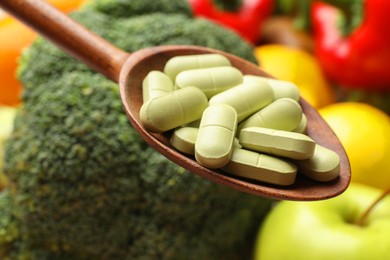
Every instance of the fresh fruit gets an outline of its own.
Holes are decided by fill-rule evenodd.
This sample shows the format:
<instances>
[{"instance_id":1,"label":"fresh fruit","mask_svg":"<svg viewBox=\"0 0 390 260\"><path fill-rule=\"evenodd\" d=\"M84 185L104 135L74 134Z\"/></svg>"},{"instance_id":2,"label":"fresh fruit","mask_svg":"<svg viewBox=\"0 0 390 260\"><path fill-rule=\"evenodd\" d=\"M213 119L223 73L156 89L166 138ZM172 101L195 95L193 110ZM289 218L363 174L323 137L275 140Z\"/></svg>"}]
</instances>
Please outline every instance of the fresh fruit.
<instances>
[{"instance_id":1,"label":"fresh fruit","mask_svg":"<svg viewBox=\"0 0 390 260\"><path fill-rule=\"evenodd\" d=\"M390 196L385 197L364 217L365 213L370 207L381 195L382 191L373 187L352 182L350 186L341 196L322 201L308 202L282 201L276 205L268 215L259 231L255 249L255 260L290 260L321 259L325 260L332 259L354 260L373 259L388 259L390 252Z\"/></svg>"},{"instance_id":2,"label":"fresh fruit","mask_svg":"<svg viewBox=\"0 0 390 260\"><path fill-rule=\"evenodd\" d=\"M0 9L0 104L7 105L16 105L20 103L20 99L19 98L21 90L21 86L16 77L16 70L19 56L23 49L33 42L36 37L36 33L31 30L27 27L4 12ZM52 4L64 12L68 12L75 9L87 1L85 0L47 0Z\"/></svg>"},{"instance_id":3,"label":"fresh fruit","mask_svg":"<svg viewBox=\"0 0 390 260\"><path fill-rule=\"evenodd\" d=\"M5 183L5 179L3 174L4 146L5 141L9 136L12 130L13 126L13 122L16 112L16 108L12 107L0 106L0 190L1 190Z\"/></svg>"},{"instance_id":4,"label":"fresh fruit","mask_svg":"<svg viewBox=\"0 0 390 260\"><path fill-rule=\"evenodd\" d=\"M267 45L261 45L255 48L255 55L259 61L260 65L262 69L278 79L293 82L299 87L302 97L306 99L311 105L317 108L327 105L335 101L335 95L322 72L319 64L313 55L308 53L301 49L293 48L278 44L271 44Z\"/></svg>"},{"instance_id":5,"label":"fresh fruit","mask_svg":"<svg viewBox=\"0 0 390 260\"><path fill-rule=\"evenodd\" d=\"M390 120L389 116L380 110L370 105L356 102L339 102L319 109L319 111L338 137L343 145L349 158L351 166L351 181L370 185L382 189L390 188Z\"/></svg>"}]
</instances>

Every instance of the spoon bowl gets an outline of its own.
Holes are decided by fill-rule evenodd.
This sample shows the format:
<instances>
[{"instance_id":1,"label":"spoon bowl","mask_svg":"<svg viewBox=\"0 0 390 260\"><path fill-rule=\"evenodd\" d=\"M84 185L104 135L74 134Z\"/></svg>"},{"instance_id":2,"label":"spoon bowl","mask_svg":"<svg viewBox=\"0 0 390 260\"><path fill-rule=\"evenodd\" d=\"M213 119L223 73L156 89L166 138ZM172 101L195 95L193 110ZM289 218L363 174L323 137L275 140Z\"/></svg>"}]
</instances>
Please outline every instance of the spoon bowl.
<instances>
[{"instance_id":1,"label":"spoon bowl","mask_svg":"<svg viewBox=\"0 0 390 260\"><path fill-rule=\"evenodd\" d=\"M122 102L129 120L140 135L150 146L172 161L193 173L212 181L246 193L269 198L283 200L296 200L305 201L326 199L339 195L347 188L350 181L350 168L348 158L339 140L317 111L301 98L300 102L303 111L308 119L307 134L318 143L336 152L340 157L340 176L335 180L323 183L311 180L298 173L295 184L287 187L280 187L255 181L232 177L222 171L208 169L198 164L194 158L180 153L170 146L170 133L156 134L148 131L141 125L139 112L143 102L142 95L142 81L151 70L158 70L162 71L165 64L170 58L181 55L186 55L212 53L218 53L227 57L234 67L238 68L243 74L271 77L254 64L231 54L205 47L180 45L159 46L143 49L130 54L120 50L89 30L74 21L47 3L39 0L0 0L0 7L7 11L67 52L97 71L119 84Z\"/></svg>"},{"instance_id":2,"label":"spoon bowl","mask_svg":"<svg viewBox=\"0 0 390 260\"><path fill-rule=\"evenodd\" d=\"M210 53L218 53L223 55L229 59L233 66L239 69L243 74L267 77L272 77L258 68L258 66L238 57L218 50L197 46L187 46L180 45L176 46L159 46L141 50L131 54L129 58L125 63L120 74L120 78L119 82L122 101L129 119L133 125L147 143L156 150L172 161L181 166L194 173L212 181L238 190L256 195L275 199L294 200L318 200L333 197L344 191L348 186L350 179L350 173L349 162L344 150L339 141L331 129L314 108L307 103L304 99L299 100L303 110L308 119L308 125L307 134L318 143L334 151L339 155L341 160L340 171L340 177L333 181L324 183L308 179L302 175L298 174L296 182L291 186L283 188L259 182L232 177L221 171L209 169L197 163L194 158L183 154L175 150L170 143L170 133L157 134L147 131L140 122L140 117L139 112L143 103L142 98L142 81L151 70L157 70L162 71L166 61L175 56Z\"/></svg>"}]
</instances>

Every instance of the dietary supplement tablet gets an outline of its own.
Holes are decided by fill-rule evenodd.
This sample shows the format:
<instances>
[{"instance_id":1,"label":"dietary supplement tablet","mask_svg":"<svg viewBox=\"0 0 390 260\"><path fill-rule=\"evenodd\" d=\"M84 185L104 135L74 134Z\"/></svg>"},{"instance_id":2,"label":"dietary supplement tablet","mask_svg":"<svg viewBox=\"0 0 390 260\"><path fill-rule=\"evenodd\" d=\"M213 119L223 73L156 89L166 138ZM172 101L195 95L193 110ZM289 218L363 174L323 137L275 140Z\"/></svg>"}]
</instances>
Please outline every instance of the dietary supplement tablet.
<instances>
[{"instance_id":1,"label":"dietary supplement tablet","mask_svg":"<svg viewBox=\"0 0 390 260\"><path fill-rule=\"evenodd\" d=\"M278 185L285 186L293 184L296 178L297 168L293 163L283 160L279 158L243 149L234 149L232 154L231 161L227 165L223 167L223 170L233 175Z\"/></svg>"},{"instance_id":2,"label":"dietary supplement tablet","mask_svg":"<svg viewBox=\"0 0 390 260\"><path fill-rule=\"evenodd\" d=\"M298 133L280 130L276 130L257 127L250 127L242 129L239 135L239 140L242 146L247 149L265 153L288 158L300 160L307 159L313 156L316 142L306 135Z\"/></svg>"},{"instance_id":3,"label":"dietary supplement tablet","mask_svg":"<svg viewBox=\"0 0 390 260\"><path fill-rule=\"evenodd\" d=\"M243 76L241 72L234 67L228 66L218 67L207 68L188 70L182 72L177 75L175 83L176 87L180 88L184 88L190 86L196 87L202 90L206 95L209 98L214 95L237 85L241 84L243 80Z\"/></svg>"},{"instance_id":4,"label":"dietary supplement tablet","mask_svg":"<svg viewBox=\"0 0 390 260\"><path fill-rule=\"evenodd\" d=\"M140 117L142 125L147 129L153 132L164 132L196 120L200 118L204 110L208 105L208 101L207 98L203 92L197 88L193 87L180 89L159 97L154 98L143 104L140 110Z\"/></svg>"},{"instance_id":5,"label":"dietary supplement tablet","mask_svg":"<svg viewBox=\"0 0 390 260\"><path fill-rule=\"evenodd\" d=\"M198 132L198 128L192 127L182 127L175 130L172 135L170 141L173 147L174 147L179 151L188 154L193 155L195 152L195 143L197 138Z\"/></svg>"},{"instance_id":6,"label":"dietary supplement tablet","mask_svg":"<svg viewBox=\"0 0 390 260\"><path fill-rule=\"evenodd\" d=\"M252 83L258 82L265 81L270 85L274 92L274 95L275 99L284 98L290 98L295 100L298 101L300 96L300 92L299 89L294 83L286 81L269 78L251 75L245 75L243 80L245 83L248 82L254 82Z\"/></svg>"},{"instance_id":7,"label":"dietary supplement tablet","mask_svg":"<svg viewBox=\"0 0 390 260\"><path fill-rule=\"evenodd\" d=\"M273 89L265 82L255 84L249 83L244 83L224 91L211 97L208 104L226 104L232 106L236 110L238 118L238 122L242 121L246 118L260 109L266 106L272 102L274 98Z\"/></svg>"},{"instance_id":8,"label":"dietary supplement tablet","mask_svg":"<svg viewBox=\"0 0 390 260\"><path fill-rule=\"evenodd\" d=\"M276 100L251 116L239 125L239 131L244 128L256 126L257 127L271 128L272 129L290 131L294 129L298 126L301 121L302 115L302 111L301 107L298 102L292 99L288 98L282 98Z\"/></svg>"},{"instance_id":9,"label":"dietary supplement tablet","mask_svg":"<svg viewBox=\"0 0 390 260\"><path fill-rule=\"evenodd\" d=\"M301 120L297 127L293 130L292 130L293 132L302 133L306 133L307 125L307 118L305 114L303 112L302 115Z\"/></svg>"},{"instance_id":10,"label":"dietary supplement tablet","mask_svg":"<svg viewBox=\"0 0 390 260\"><path fill-rule=\"evenodd\" d=\"M274 92L275 99L284 98L290 98L295 100L298 101L300 97L300 93L299 89L296 84L295 84L291 82L273 79L268 78L268 82L271 86Z\"/></svg>"},{"instance_id":11,"label":"dietary supplement tablet","mask_svg":"<svg viewBox=\"0 0 390 260\"><path fill-rule=\"evenodd\" d=\"M172 81L175 81L176 76L181 72L185 70L214 67L231 66L230 62L225 56L218 54L202 54L198 55L187 55L177 56L172 58L168 60L164 67L164 73L172 79Z\"/></svg>"},{"instance_id":12,"label":"dietary supplement tablet","mask_svg":"<svg viewBox=\"0 0 390 260\"><path fill-rule=\"evenodd\" d=\"M174 90L174 85L171 79L165 74L159 71L154 70L154 71L149 72L148 74L143 81L142 85L143 95L143 102L146 102L153 98L158 97L171 92Z\"/></svg>"},{"instance_id":13,"label":"dietary supplement tablet","mask_svg":"<svg viewBox=\"0 0 390 260\"><path fill-rule=\"evenodd\" d=\"M294 161L298 165L299 172L314 180L324 182L333 180L339 176L340 168L340 159L337 153L318 144L317 143L315 150L314 155L310 158L306 160Z\"/></svg>"},{"instance_id":14,"label":"dietary supplement tablet","mask_svg":"<svg viewBox=\"0 0 390 260\"><path fill-rule=\"evenodd\" d=\"M205 109L201 119L198 135L195 145L195 157L198 163L209 168L220 168L229 162L234 144L235 135L237 126L237 113L232 107L224 104L217 104L209 106Z\"/></svg>"}]
</instances>

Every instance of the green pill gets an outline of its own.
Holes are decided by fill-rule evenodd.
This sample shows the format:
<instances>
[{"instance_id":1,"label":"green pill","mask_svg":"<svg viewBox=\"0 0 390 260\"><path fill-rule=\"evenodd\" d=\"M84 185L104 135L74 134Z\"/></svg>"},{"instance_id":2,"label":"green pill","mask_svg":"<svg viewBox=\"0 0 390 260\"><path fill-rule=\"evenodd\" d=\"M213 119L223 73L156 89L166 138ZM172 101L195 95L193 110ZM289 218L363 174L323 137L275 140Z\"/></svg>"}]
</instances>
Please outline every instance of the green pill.
<instances>
[{"instance_id":1,"label":"green pill","mask_svg":"<svg viewBox=\"0 0 390 260\"><path fill-rule=\"evenodd\" d=\"M204 68L214 67L227 66L231 66L230 62L225 56L218 54L202 54L198 55L187 55L177 56L172 58L168 60L164 67L164 73L170 77L174 82L177 75L181 72L185 70L197 69Z\"/></svg>"},{"instance_id":2,"label":"green pill","mask_svg":"<svg viewBox=\"0 0 390 260\"><path fill-rule=\"evenodd\" d=\"M224 91L211 97L209 101L210 104L226 104L232 106L236 110L238 118L238 122L242 121L246 118L260 109L266 106L272 102L274 98L274 94L272 88L265 82L255 84L251 83L244 83Z\"/></svg>"},{"instance_id":3,"label":"green pill","mask_svg":"<svg viewBox=\"0 0 390 260\"><path fill-rule=\"evenodd\" d=\"M315 149L314 154L310 159L304 160L295 161L296 165L298 166L299 172L312 179L318 181L324 182L333 180L339 176L340 168L340 159L337 153L320 145L317 144Z\"/></svg>"},{"instance_id":4,"label":"green pill","mask_svg":"<svg viewBox=\"0 0 390 260\"><path fill-rule=\"evenodd\" d=\"M244 83L249 82L259 82L264 81L268 83L274 91L274 95L275 99L284 98L290 98L297 101L299 100L300 94L299 88L293 83L288 81L279 80L270 78L263 77L251 75L245 75L244 78Z\"/></svg>"},{"instance_id":5,"label":"green pill","mask_svg":"<svg viewBox=\"0 0 390 260\"><path fill-rule=\"evenodd\" d=\"M201 120L197 139L195 145L195 157L198 163L208 168L221 168L229 162L234 144L237 122L237 114L233 107L223 104L216 104L208 107L204 110Z\"/></svg>"},{"instance_id":6,"label":"green pill","mask_svg":"<svg viewBox=\"0 0 390 260\"><path fill-rule=\"evenodd\" d=\"M243 77L242 73L237 69L228 65L223 67L204 68L200 69L186 70L178 74L176 78L176 87L180 88L184 88L190 86L196 87L202 90L206 95L209 98L214 95L230 88L238 85L242 83Z\"/></svg>"},{"instance_id":7,"label":"green pill","mask_svg":"<svg viewBox=\"0 0 390 260\"><path fill-rule=\"evenodd\" d=\"M243 128L239 135L239 141L244 148L255 151L274 155L293 159L302 160L307 159L313 156L316 144L311 138L304 134L280 130L276 130L265 128L255 127Z\"/></svg>"},{"instance_id":8,"label":"green pill","mask_svg":"<svg viewBox=\"0 0 390 260\"><path fill-rule=\"evenodd\" d=\"M142 85L143 93L143 102L146 102L151 99L164 95L173 91L174 89L174 85L172 81L168 76L163 73L155 70L148 73L148 74L143 81Z\"/></svg>"},{"instance_id":9,"label":"green pill","mask_svg":"<svg viewBox=\"0 0 390 260\"><path fill-rule=\"evenodd\" d=\"M233 146L233 148L242 148L241 143L240 145L239 140L236 136L234 139Z\"/></svg>"},{"instance_id":10,"label":"green pill","mask_svg":"<svg viewBox=\"0 0 390 260\"><path fill-rule=\"evenodd\" d=\"M180 89L159 97L154 98L143 104L140 110L140 117L142 125L147 129L153 132L164 132L196 120L201 118L203 112L209 104L207 98L203 92L197 88L193 87L187 87L189 88Z\"/></svg>"},{"instance_id":11,"label":"green pill","mask_svg":"<svg viewBox=\"0 0 390 260\"><path fill-rule=\"evenodd\" d=\"M170 141L173 147L174 147L179 151L188 154L193 155L195 152L195 143L197 138L198 132L198 128L192 127L183 127L175 130L172 135Z\"/></svg>"},{"instance_id":12,"label":"green pill","mask_svg":"<svg viewBox=\"0 0 390 260\"><path fill-rule=\"evenodd\" d=\"M274 79L268 79L268 82L271 86L273 90L275 95L275 99L286 98L290 98L294 100L298 101L300 97L300 92L298 87L294 83L287 81L278 80Z\"/></svg>"},{"instance_id":13,"label":"green pill","mask_svg":"<svg viewBox=\"0 0 390 260\"><path fill-rule=\"evenodd\" d=\"M183 127L188 127L199 128L200 123L200 119L197 120L189 123L188 123L182 126Z\"/></svg>"},{"instance_id":14,"label":"green pill","mask_svg":"<svg viewBox=\"0 0 390 260\"><path fill-rule=\"evenodd\" d=\"M297 127L301 121L302 115L302 111L301 107L298 102L292 99L288 98L282 98L276 100L256 113L252 115L246 120L239 125L238 131L239 133L241 129L249 127L258 127L269 128L279 130L291 131Z\"/></svg>"},{"instance_id":15,"label":"green pill","mask_svg":"<svg viewBox=\"0 0 390 260\"><path fill-rule=\"evenodd\" d=\"M293 164L279 158L243 149L234 149L232 154L231 161L221 169L226 172L232 174L232 175L251 179L264 182L284 186L292 185L295 181L297 172L297 167Z\"/></svg>"},{"instance_id":16,"label":"green pill","mask_svg":"<svg viewBox=\"0 0 390 260\"><path fill-rule=\"evenodd\" d=\"M305 114L303 112L302 115L301 120L297 127L293 130L292 130L293 132L302 133L306 133L307 125L307 118Z\"/></svg>"}]
</instances>

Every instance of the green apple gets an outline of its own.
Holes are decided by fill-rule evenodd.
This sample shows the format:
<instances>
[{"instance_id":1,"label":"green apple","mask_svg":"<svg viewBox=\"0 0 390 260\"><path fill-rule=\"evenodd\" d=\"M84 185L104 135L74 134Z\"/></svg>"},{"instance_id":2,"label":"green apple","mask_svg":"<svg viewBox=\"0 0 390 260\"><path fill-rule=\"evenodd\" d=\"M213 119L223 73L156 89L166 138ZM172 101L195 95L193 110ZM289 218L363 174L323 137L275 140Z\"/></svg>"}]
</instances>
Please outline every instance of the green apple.
<instances>
[{"instance_id":1,"label":"green apple","mask_svg":"<svg viewBox=\"0 0 390 260\"><path fill-rule=\"evenodd\" d=\"M3 175L4 145L5 141L9 136L11 132L13 127L13 123L16 112L16 108L12 107L4 106L0 106L0 190L4 181Z\"/></svg>"},{"instance_id":2,"label":"green apple","mask_svg":"<svg viewBox=\"0 0 390 260\"><path fill-rule=\"evenodd\" d=\"M366 260L390 259L390 196L386 196L372 209L362 225L356 224L365 212L384 191L362 184L352 183L346 191L337 197L327 200L311 202L281 201L275 206L264 221L259 231L255 249L255 260L274 260L283 259L304 260L308 259L312 260L333 260L338 259L346 260L351 259L355 260L362 259Z\"/></svg>"}]
</instances>

